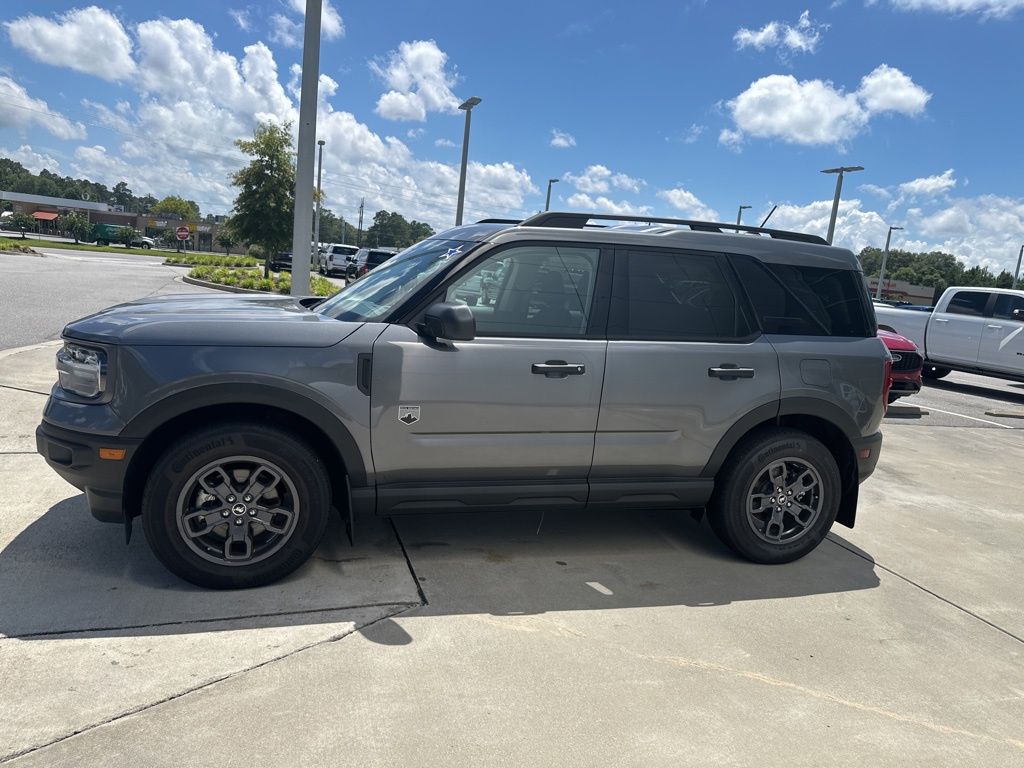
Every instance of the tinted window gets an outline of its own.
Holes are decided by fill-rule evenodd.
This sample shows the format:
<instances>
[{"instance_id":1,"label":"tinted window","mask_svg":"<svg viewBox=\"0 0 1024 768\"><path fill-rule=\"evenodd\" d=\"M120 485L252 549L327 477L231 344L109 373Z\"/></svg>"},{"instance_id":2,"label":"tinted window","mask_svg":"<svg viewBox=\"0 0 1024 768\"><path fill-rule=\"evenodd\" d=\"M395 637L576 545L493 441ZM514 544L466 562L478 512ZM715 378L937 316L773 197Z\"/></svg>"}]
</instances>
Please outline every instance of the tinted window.
<instances>
[{"instance_id":1,"label":"tinted window","mask_svg":"<svg viewBox=\"0 0 1024 768\"><path fill-rule=\"evenodd\" d=\"M445 301L469 304L475 317L478 336L560 337L583 336L586 332L596 279L600 251L596 249L547 246L528 246L502 250L476 265L450 285L446 292Z\"/></svg>"},{"instance_id":2,"label":"tinted window","mask_svg":"<svg viewBox=\"0 0 1024 768\"><path fill-rule=\"evenodd\" d=\"M609 336L647 339L733 339L750 335L750 326L716 257L681 253L636 251L619 258L613 285L612 312L609 329Z\"/></svg>"},{"instance_id":3,"label":"tinted window","mask_svg":"<svg viewBox=\"0 0 1024 768\"><path fill-rule=\"evenodd\" d=\"M986 292L978 292L960 291L954 294L946 311L952 314L956 314L976 316L983 316L985 308L989 300L990 294Z\"/></svg>"},{"instance_id":4,"label":"tinted window","mask_svg":"<svg viewBox=\"0 0 1024 768\"><path fill-rule=\"evenodd\" d=\"M367 260L367 265L371 267L371 268L379 265L391 258L394 254L389 252L375 251L371 251Z\"/></svg>"},{"instance_id":5,"label":"tinted window","mask_svg":"<svg viewBox=\"0 0 1024 768\"><path fill-rule=\"evenodd\" d=\"M762 330L767 334L867 337L875 335L875 325L867 310L867 296L860 272L820 267L763 263L755 259L735 256L731 260L753 305Z\"/></svg>"},{"instance_id":6,"label":"tinted window","mask_svg":"<svg viewBox=\"0 0 1024 768\"><path fill-rule=\"evenodd\" d=\"M1013 317L1014 310L1018 310L1024 313L1024 297L1007 294L998 294L996 299L993 316L996 318L1005 319L1024 320L1024 317Z\"/></svg>"}]
</instances>

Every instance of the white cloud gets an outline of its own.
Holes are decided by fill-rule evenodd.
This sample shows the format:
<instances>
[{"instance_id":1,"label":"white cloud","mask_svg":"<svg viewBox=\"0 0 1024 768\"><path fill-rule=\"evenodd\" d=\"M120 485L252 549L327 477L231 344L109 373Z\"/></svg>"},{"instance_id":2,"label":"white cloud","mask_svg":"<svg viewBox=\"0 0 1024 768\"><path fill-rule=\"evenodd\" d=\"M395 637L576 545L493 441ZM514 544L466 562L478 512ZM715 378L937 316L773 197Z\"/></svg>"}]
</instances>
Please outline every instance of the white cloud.
<instances>
[{"instance_id":1,"label":"white cloud","mask_svg":"<svg viewBox=\"0 0 1024 768\"><path fill-rule=\"evenodd\" d=\"M577 192L570 196L567 200L568 205L572 208L595 212L609 213L619 215L646 215L652 213L649 205L636 205L625 200L615 201L605 196L600 195L595 198L585 193Z\"/></svg>"},{"instance_id":2,"label":"white cloud","mask_svg":"<svg viewBox=\"0 0 1024 768\"><path fill-rule=\"evenodd\" d=\"M840 202L833 243L838 246L848 248L856 253L866 246L879 246L883 243L889 224L877 211L864 210L860 199L847 199ZM826 199L804 205L780 204L766 226L778 229L795 231L826 236L832 208L832 199Z\"/></svg>"},{"instance_id":3,"label":"white cloud","mask_svg":"<svg viewBox=\"0 0 1024 768\"><path fill-rule=\"evenodd\" d=\"M72 10L52 20L39 16L29 15L5 23L11 44L36 60L49 65L66 67L111 81L125 80L133 75L135 67L132 57L132 43L120 21L109 11L94 6Z\"/></svg>"},{"instance_id":4,"label":"white cloud","mask_svg":"<svg viewBox=\"0 0 1024 768\"><path fill-rule=\"evenodd\" d=\"M675 209L680 212L687 218L708 221L716 221L720 218L718 212L704 203L695 195L684 188L679 187L674 189L661 190L657 192L658 197L666 201Z\"/></svg>"},{"instance_id":5,"label":"white cloud","mask_svg":"<svg viewBox=\"0 0 1024 768\"><path fill-rule=\"evenodd\" d=\"M944 208L927 214L917 210L908 211L907 236L924 236L918 244L925 250L941 250L954 254L970 265L981 264L996 272L1014 268L1020 245L1024 240L1024 200L992 195L983 195L978 197L956 199Z\"/></svg>"},{"instance_id":6,"label":"white cloud","mask_svg":"<svg viewBox=\"0 0 1024 768\"><path fill-rule=\"evenodd\" d=\"M726 104L736 128L723 129L718 140L726 146L737 147L745 136L781 140L788 143L808 145L842 145L860 133L874 115L887 112L916 116L922 113L931 95L898 69L882 64L862 79L858 91L849 93L827 81L817 80L799 81L791 75L770 75L756 80L743 92Z\"/></svg>"},{"instance_id":7,"label":"white cloud","mask_svg":"<svg viewBox=\"0 0 1024 768\"><path fill-rule=\"evenodd\" d=\"M451 90L457 79L455 74L446 70L447 54L432 40L399 43L399 49L390 53L385 61L374 61L370 63L371 70L385 81L390 90L380 97L375 111L384 118L395 120L425 120L428 112L456 113L460 103Z\"/></svg>"},{"instance_id":8,"label":"white cloud","mask_svg":"<svg viewBox=\"0 0 1024 768\"><path fill-rule=\"evenodd\" d=\"M886 188L876 185L868 183L859 185L858 189L888 200L892 198L892 193Z\"/></svg>"},{"instance_id":9,"label":"white cloud","mask_svg":"<svg viewBox=\"0 0 1024 768\"><path fill-rule=\"evenodd\" d=\"M822 33L827 29L828 25L813 23L810 18L810 12L805 10L799 17L795 25L791 25L785 22L771 21L759 29L740 28L733 37L738 49L752 47L760 51L773 47L779 48L780 54L805 53L815 53Z\"/></svg>"},{"instance_id":10,"label":"white cloud","mask_svg":"<svg viewBox=\"0 0 1024 768\"><path fill-rule=\"evenodd\" d=\"M411 128L406 133L407 138L413 140L421 138L425 132L425 128Z\"/></svg>"},{"instance_id":11,"label":"white cloud","mask_svg":"<svg viewBox=\"0 0 1024 768\"><path fill-rule=\"evenodd\" d=\"M321 15L321 32L323 37L328 40L334 40L344 36L345 32L344 24L340 15L329 0L323 0ZM306 4L305 0L290 0L291 9L304 16Z\"/></svg>"},{"instance_id":12,"label":"white cloud","mask_svg":"<svg viewBox=\"0 0 1024 768\"><path fill-rule=\"evenodd\" d=\"M273 14L270 18L271 27L269 37L272 42L288 47L302 48L303 40L303 27L302 23L294 20L283 14Z\"/></svg>"},{"instance_id":13,"label":"white cloud","mask_svg":"<svg viewBox=\"0 0 1024 768\"><path fill-rule=\"evenodd\" d=\"M954 169L947 169L943 174L919 178L899 184L899 190L901 194L910 197L935 197L951 190L956 186L957 180L953 177Z\"/></svg>"},{"instance_id":14,"label":"white cloud","mask_svg":"<svg viewBox=\"0 0 1024 768\"><path fill-rule=\"evenodd\" d=\"M44 129L59 139L84 139L86 135L85 127L80 122L73 122L58 112L52 110L44 100L31 98L25 89L9 77L0 74L0 128L10 127L24 131L34 126Z\"/></svg>"},{"instance_id":15,"label":"white cloud","mask_svg":"<svg viewBox=\"0 0 1024 768\"><path fill-rule=\"evenodd\" d=\"M699 138L705 129L705 126L694 123L689 126L685 135L682 139L684 143L689 144L695 143Z\"/></svg>"},{"instance_id":16,"label":"white cloud","mask_svg":"<svg viewBox=\"0 0 1024 768\"><path fill-rule=\"evenodd\" d=\"M59 162L51 156L34 151L31 146L25 144L12 151L0 146L0 157L5 157L18 162L29 171L37 174L44 168L52 172L59 172Z\"/></svg>"},{"instance_id":17,"label":"white cloud","mask_svg":"<svg viewBox=\"0 0 1024 768\"><path fill-rule=\"evenodd\" d=\"M890 4L895 8L902 11L914 11L923 10L958 15L977 13L984 18L1005 19L1024 7L1024 0L890 0Z\"/></svg>"},{"instance_id":18,"label":"white cloud","mask_svg":"<svg viewBox=\"0 0 1024 768\"><path fill-rule=\"evenodd\" d=\"M449 148L453 148L457 146L454 142L446 138L439 138L435 140L434 145L437 147Z\"/></svg>"},{"instance_id":19,"label":"white cloud","mask_svg":"<svg viewBox=\"0 0 1024 768\"><path fill-rule=\"evenodd\" d=\"M641 186L647 185L643 179L631 177L623 173L614 173L604 165L596 164L587 167L580 175L565 173L565 179L574 185L578 191L587 194L608 192L612 186L621 189L633 192L638 192Z\"/></svg>"},{"instance_id":20,"label":"white cloud","mask_svg":"<svg viewBox=\"0 0 1024 768\"><path fill-rule=\"evenodd\" d=\"M576 146L576 140L574 136L566 132L552 128L551 133L550 146L557 148L570 148Z\"/></svg>"},{"instance_id":21,"label":"white cloud","mask_svg":"<svg viewBox=\"0 0 1024 768\"><path fill-rule=\"evenodd\" d=\"M229 9L228 13L240 29L247 32L251 30L251 24L248 7L245 9Z\"/></svg>"}]
</instances>

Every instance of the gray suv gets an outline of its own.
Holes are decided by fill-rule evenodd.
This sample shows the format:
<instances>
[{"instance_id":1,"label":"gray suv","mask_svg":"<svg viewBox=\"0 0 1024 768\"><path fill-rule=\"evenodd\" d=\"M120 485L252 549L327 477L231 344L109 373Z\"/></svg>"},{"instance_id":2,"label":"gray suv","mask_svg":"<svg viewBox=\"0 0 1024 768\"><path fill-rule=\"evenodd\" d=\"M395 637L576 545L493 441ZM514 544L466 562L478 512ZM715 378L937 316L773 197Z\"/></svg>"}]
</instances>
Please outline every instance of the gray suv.
<instances>
[{"instance_id":1,"label":"gray suv","mask_svg":"<svg viewBox=\"0 0 1024 768\"><path fill-rule=\"evenodd\" d=\"M335 508L350 525L361 514L390 515L448 510L623 508L704 509L722 542L759 564L789 562L815 549L835 521L853 526L860 483L872 472L879 455L888 361L856 257L816 236L728 224L551 212L520 222L490 220L451 229L411 247L327 301L268 295L164 296L119 305L67 325L57 359L58 377L37 432L38 450L60 475L84 491L94 517L127 526L138 516L154 553L172 572L198 585L219 588L251 587L280 579L311 557Z\"/></svg>"}]
</instances>

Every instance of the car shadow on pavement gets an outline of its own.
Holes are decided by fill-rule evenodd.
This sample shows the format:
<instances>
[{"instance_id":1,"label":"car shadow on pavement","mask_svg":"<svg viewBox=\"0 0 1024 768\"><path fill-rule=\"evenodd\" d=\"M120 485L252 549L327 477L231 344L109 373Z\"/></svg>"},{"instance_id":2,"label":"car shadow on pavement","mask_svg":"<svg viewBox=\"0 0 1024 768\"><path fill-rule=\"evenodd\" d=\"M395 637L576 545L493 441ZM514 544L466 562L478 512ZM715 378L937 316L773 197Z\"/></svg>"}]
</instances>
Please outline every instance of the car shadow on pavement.
<instances>
[{"instance_id":1,"label":"car shadow on pavement","mask_svg":"<svg viewBox=\"0 0 1024 768\"><path fill-rule=\"evenodd\" d=\"M356 547L350 546L338 522L314 558L290 577L264 588L225 592L198 589L174 577L153 557L139 529L126 547L122 528L93 522L80 495L63 500L17 535L0 553L0 636L30 639L85 633L91 636L160 635L233 629L304 625L339 621L338 611L368 607L417 608L413 615L484 614L502 616L564 611L684 605L702 609L741 601L788 598L871 589L880 584L871 557L854 553L835 531L811 556L784 566L760 566L744 561L721 546L707 527L684 512L523 512L492 514L428 514L396 518L394 523L374 518L358 520ZM406 630L391 620L359 630L371 641L392 646L413 642Z\"/></svg>"},{"instance_id":2,"label":"car shadow on pavement","mask_svg":"<svg viewBox=\"0 0 1024 768\"><path fill-rule=\"evenodd\" d=\"M962 394L972 395L1014 404L1024 406L1024 393L1019 394L994 387L988 387L941 379L943 380L928 380L925 386L941 390ZM1016 385L1012 384L1008 385L1012 387Z\"/></svg>"}]
</instances>

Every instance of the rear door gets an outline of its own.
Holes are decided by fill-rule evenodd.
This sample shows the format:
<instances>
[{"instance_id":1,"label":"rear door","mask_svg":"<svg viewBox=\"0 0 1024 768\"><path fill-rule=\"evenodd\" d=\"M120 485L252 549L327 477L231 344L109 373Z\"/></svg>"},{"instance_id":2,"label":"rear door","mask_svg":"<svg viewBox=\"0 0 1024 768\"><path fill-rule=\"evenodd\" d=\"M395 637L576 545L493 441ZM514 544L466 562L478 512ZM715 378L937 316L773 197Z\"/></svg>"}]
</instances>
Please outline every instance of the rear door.
<instances>
[{"instance_id":1,"label":"rear door","mask_svg":"<svg viewBox=\"0 0 1024 768\"><path fill-rule=\"evenodd\" d=\"M984 326L978 359L978 365L986 369L1011 374L1024 375L1024 295L1004 294L996 294L991 316L987 318Z\"/></svg>"},{"instance_id":2,"label":"rear door","mask_svg":"<svg viewBox=\"0 0 1024 768\"><path fill-rule=\"evenodd\" d=\"M993 295L985 290L956 290L943 312L935 311L929 320L925 342L925 347L928 359L935 362L946 362L963 365L975 365L978 361L982 336L987 323L986 312Z\"/></svg>"},{"instance_id":3,"label":"rear door","mask_svg":"<svg viewBox=\"0 0 1024 768\"><path fill-rule=\"evenodd\" d=\"M780 386L777 356L771 344L754 329L737 295L737 285L723 256L714 253L639 248L616 250L608 333L608 353L591 480L591 504L624 502L647 506L684 506L702 503L696 479L727 430L742 416L760 406L778 404Z\"/></svg>"},{"instance_id":4,"label":"rear door","mask_svg":"<svg viewBox=\"0 0 1024 768\"><path fill-rule=\"evenodd\" d=\"M516 244L488 253L449 282L434 299L457 302L484 279L495 280L485 301L478 294L471 308L477 323L477 337L471 341L450 343L423 340L410 326L391 324L374 344L372 368L372 449L378 484L378 509L381 514L439 508L493 508L535 506L573 506L585 503L605 366L602 313L608 305L596 300L601 290L601 249L596 247Z\"/></svg>"}]
</instances>

